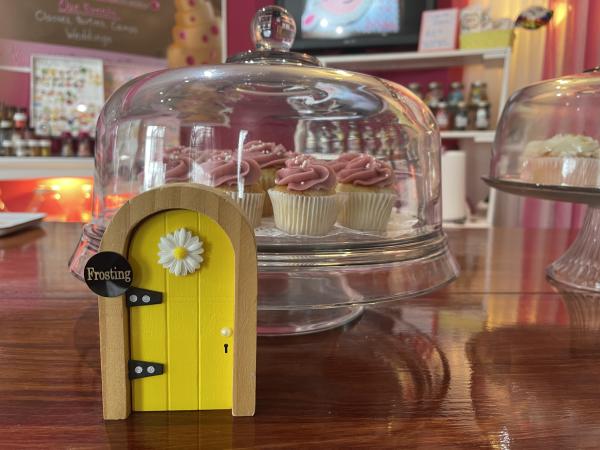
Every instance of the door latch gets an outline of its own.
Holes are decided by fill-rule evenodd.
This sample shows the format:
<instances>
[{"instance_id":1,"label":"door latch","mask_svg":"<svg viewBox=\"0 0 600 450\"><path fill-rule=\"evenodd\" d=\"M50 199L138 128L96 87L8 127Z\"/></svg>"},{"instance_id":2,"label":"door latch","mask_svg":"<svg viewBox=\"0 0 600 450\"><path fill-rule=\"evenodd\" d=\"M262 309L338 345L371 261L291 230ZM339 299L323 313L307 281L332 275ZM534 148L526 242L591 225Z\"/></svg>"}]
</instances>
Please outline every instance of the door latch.
<instances>
[{"instance_id":1,"label":"door latch","mask_svg":"<svg viewBox=\"0 0 600 450\"><path fill-rule=\"evenodd\" d=\"M164 365L160 363L150 362L135 360L129 360L128 367L129 379L135 379L148 377L152 376L161 375L164 373Z\"/></svg>"},{"instance_id":2,"label":"door latch","mask_svg":"<svg viewBox=\"0 0 600 450\"><path fill-rule=\"evenodd\" d=\"M149 290L133 287L132 287L127 290L125 294L126 298L126 304L131 307L140 306L144 306L158 304L162 303L163 294L160 292Z\"/></svg>"}]
</instances>

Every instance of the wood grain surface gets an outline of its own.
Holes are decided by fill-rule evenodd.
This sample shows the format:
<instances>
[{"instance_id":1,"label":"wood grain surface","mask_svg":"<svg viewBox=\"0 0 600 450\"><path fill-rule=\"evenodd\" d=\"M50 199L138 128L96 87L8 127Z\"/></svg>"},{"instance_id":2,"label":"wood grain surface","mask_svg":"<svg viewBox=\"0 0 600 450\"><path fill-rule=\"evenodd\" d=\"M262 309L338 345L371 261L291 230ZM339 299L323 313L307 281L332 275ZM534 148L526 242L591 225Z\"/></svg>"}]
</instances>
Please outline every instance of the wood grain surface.
<instances>
[{"instance_id":1,"label":"wood grain surface","mask_svg":"<svg viewBox=\"0 0 600 450\"><path fill-rule=\"evenodd\" d=\"M135 413L122 422L102 421L96 297L67 273L66 263L81 231L75 224L45 224L43 228L0 239L0 449L109 448L180 449L207 448L320 448L495 448L506 449L535 448L554 449L596 448L600 447L600 297L572 291L560 292L546 281L542 269L565 249L574 235L561 231L505 229L449 231L451 245L462 268L462 276L448 288L427 297L371 308L351 326L311 336L258 339L256 416L232 417L230 411Z\"/></svg>"}]
</instances>

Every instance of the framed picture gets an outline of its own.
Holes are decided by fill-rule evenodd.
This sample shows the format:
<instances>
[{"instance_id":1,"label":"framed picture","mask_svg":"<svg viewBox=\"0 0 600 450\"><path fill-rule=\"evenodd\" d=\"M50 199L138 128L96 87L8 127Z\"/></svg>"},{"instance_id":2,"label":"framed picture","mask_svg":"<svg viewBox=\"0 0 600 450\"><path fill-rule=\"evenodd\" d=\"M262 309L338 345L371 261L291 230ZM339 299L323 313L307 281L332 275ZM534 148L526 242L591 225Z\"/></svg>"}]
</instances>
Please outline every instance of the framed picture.
<instances>
[{"instance_id":1,"label":"framed picture","mask_svg":"<svg viewBox=\"0 0 600 450\"><path fill-rule=\"evenodd\" d=\"M104 103L103 64L102 60L56 56L44 56L32 55L31 62L31 122L37 134L42 135L59 136L64 132L75 134L85 131L91 135L95 134L96 123L101 109Z\"/></svg>"},{"instance_id":2,"label":"framed picture","mask_svg":"<svg viewBox=\"0 0 600 450\"><path fill-rule=\"evenodd\" d=\"M459 12L458 8L450 8L427 11L422 12L418 51L435 51L452 50L456 48L458 25Z\"/></svg>"}]
</instances>

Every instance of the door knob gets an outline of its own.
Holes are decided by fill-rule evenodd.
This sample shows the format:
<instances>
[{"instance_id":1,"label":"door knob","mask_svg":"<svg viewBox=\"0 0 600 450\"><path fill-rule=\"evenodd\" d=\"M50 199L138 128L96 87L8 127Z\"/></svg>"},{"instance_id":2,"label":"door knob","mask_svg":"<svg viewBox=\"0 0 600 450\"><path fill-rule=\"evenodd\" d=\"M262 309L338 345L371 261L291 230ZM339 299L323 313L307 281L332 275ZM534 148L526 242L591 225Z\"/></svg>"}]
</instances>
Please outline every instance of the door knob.
<instances>
[{"instance_id":1,"label":"door knob","mask_svg":"<svg viewBox=\"0 0 600 450\"><path fill-rule=\"evenodd\" d=\"M223 327L222 329L221 327L220 334L224 337L228 337L232 336L233 331L231 328L227 327Z\"/></svg>"}]
</instances>

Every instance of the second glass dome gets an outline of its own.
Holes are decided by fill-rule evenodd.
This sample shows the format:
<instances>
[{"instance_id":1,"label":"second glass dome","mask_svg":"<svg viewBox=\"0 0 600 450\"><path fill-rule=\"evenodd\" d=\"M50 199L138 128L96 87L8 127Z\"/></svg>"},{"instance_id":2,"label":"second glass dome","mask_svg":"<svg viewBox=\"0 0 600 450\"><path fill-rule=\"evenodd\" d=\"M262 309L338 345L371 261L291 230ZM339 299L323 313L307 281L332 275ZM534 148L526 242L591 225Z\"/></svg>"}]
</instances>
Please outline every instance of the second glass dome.
<instances>
[{"instance_id":1,"label":"second glass dome","mask_svg":"<svg viewBox=\"0 0 600 450\"><path fill-rule=\"evenodd\" d=\"M493 149L491 177L499 181L534 184L543 187L600 189L600 130L597 117L600 112L600 72L596 71L543 81L526 87L513 94L504 110L499 124Z\"/></svg>"}]
</instances>

